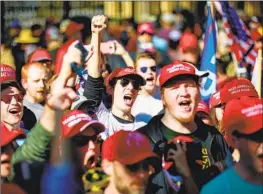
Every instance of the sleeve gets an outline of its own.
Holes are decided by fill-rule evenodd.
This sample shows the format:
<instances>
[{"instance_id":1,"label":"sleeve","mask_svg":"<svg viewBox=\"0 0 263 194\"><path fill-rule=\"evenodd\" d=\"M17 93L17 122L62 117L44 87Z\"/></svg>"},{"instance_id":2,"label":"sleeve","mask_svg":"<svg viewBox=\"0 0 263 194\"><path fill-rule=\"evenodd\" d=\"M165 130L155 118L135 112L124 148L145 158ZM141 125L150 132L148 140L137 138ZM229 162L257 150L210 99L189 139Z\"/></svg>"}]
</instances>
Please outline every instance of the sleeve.
<instances>
[{"instance_id":1,"label":"sleeve","mask_svg":"<svg viewBox=\"0 0 263 194\"><path fill-rule=\"evenodd\" d=\"M13 165L22 161L28 160L32 160L42 162L48 160L50 153L50 149L52 134L46 130L45 130L43 126L38 122L32 129L25 141L24 144L15 151L12 157L12 165Z\"/></svg>"},{"instance_id":2,"label":"sleeve","mask_svg":"<svg viewBox=\"0 0 263 194\"><path fill-rule=\"evenodd\" d=\"M95 103L94 108L98 108L100 105L102 101L102 98L104 86L104 81L102 77L96 78L94 78L89 75L88 74L88 78L86 82L84 91L84 95L88 100L92 100L96 102Z\"/></svg>"}]
</instances>

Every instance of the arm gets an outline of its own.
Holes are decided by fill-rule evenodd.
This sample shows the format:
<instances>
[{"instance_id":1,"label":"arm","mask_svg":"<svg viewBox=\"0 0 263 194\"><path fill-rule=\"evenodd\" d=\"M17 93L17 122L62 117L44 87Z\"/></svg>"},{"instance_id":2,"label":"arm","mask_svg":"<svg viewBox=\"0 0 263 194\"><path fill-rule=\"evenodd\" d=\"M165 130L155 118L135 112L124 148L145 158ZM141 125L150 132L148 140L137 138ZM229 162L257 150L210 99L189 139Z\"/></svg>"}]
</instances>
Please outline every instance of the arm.
<instances>
[{"instance_id":1,"label":"arm","mask_svg":"<svg viewBox=\"0 0 263 194\"><path fill-rule=\"evenodd\" d=\"M123 58L123 59L128 67L134 67L134 62L127 51L125 49L118 41L114 40L113 42L114 42L116 48L114 53L112 54L119 55Z\"/></svg>"}]
</instances>

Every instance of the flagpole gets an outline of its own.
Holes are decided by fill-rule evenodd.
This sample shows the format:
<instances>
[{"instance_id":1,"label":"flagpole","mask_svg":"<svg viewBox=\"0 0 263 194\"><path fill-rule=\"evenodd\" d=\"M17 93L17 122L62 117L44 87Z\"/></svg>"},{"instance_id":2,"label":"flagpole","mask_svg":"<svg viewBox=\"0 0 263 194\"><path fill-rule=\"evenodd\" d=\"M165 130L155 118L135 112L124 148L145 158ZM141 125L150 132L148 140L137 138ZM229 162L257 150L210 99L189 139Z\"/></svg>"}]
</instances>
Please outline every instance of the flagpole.
<instances>
[{"instance_id":1,"label":"flagpole","mask_svg":"<svg viewBox=\"0 0 263 194\"><path fill-rule=\"evenodd\" d=\"M257 91L259 96L261 97L261 89L262 85L261 87L262 82L261 84L262 78L262 49L259 49L258 51L258 55L256 61L256 63L254 67L252 79L251 81L252 83L255 87L256 91Z\"/></svg>"}]
</instances>

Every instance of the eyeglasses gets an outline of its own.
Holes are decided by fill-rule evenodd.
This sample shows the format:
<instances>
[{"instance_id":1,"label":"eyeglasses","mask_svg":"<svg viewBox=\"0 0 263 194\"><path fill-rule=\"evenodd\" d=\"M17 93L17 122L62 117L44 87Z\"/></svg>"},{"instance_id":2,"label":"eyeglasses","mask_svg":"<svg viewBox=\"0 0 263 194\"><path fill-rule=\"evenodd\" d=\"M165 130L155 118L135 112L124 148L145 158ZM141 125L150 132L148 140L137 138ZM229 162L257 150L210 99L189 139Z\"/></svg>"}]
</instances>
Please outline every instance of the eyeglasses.
<instances>
[{"instance_id":1,"label":"eyeglasses","mask_svg":"<svg viewBox=\"0 0 263 194\"><path fill-rule=\"evenodd\" d=\"M10 104L13 98L14 97L18 102L22 102L23 100L23 95L21 94L17 94L13 95L5 95L1 97L1 101L5 102L6 104Z\"/></svg>"},{"instance_id":2,"label":"eyeglasses","mask_svg":"<svg viewBox=\"0 0 263 194\"><path fill-rule=\"evenodd\" d=\"M125 87L131 82L133 87L135 90L139 90L140 86L140 83L138 81L125 78L121 78L120 81L121 86L124 87Z\"/></svg>"},{"instance_id":3,"label":"eyeglasses","mask_svg":"<svg viewBox=\"0 0 263 194\"><path fill-rule=\"evenodd\" d=\"M101 141L97 134L96 134L92 136L86 136L80 135L72 137L72 141L75 146L78 147L82 147L88 144L90 140L91 141L94 141L92 142L99 144L97 143L101 143Z\"/></svg>"},{"instance_id":4,"label":"eyeglasses","mask_svg":"<svg viewBox=\"0 0 263 194\"><path fill-rule=\"evenodd\" d=\"M147 69L149 69L153 72L156 72L157 68L156 66L153 66L149 67L142 67L140 68L141 72L146 73L147 71Z\"/></svg>"},{"instance_id":5,"label":"eyeglasses","mask_svg":"<svg viewBox=\"0 0 263 194\"><path fill-rule=\"evenodd\" d=\"M129 165L125 165L126 167L129 171L134 173L139 171L140 170L149 171L151 165L149 161L148 160L145 160L138 162L134 164Z\"/></svg>"}]
</instances>

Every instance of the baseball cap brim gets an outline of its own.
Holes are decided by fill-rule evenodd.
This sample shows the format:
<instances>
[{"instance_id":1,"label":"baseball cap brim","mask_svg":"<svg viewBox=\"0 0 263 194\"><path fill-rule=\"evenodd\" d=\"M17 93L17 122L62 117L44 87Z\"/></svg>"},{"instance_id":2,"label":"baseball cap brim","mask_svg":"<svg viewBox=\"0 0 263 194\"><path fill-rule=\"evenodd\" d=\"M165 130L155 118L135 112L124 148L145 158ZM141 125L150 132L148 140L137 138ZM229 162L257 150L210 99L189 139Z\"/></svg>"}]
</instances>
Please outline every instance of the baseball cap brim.
<instances>
[{"instance_id":1,"label":"baseball cap brim","mask_svg":"<svg viewBox=\"0 0 263 194\"><path fill-rule=\"evenodd\" d=\"M88 127L92 127L96 132L98 135L101 131L102 133L105 129L105 126L101 123L99 121L93 120L95 121L90 121L82 126L79 130L79 132L85 131L84 130Z\"/></svg>"},{"instance_id":2,"label":"baseball cap brim","mask_svg":"<svg viewBox=\"0 0 263 194\"><path fill-rule=\"evenodd\" d=\"M244 134L237 132L238 135L235 136L241 137L257 142L262 142L263 140L263 128L261 128L261 129L251 134ZM235 133L234 131L233 133Z\"/></svg>"},{"instance_id":3,"label":"baseball cap brim","mask_svg":"<svg viewBox=\"0 0 263 194\"><path fill-rule=\"evenodd\" d=\"M117 160L123 164L127 165L131 165L137 163L146 159L155 158L159 159L159 158L155 153L150 151L151 152L141 152L140 154L140 152L136 155L134 157L134 155L131 157L124 157Z\"/></svg>"}]
</instances>

